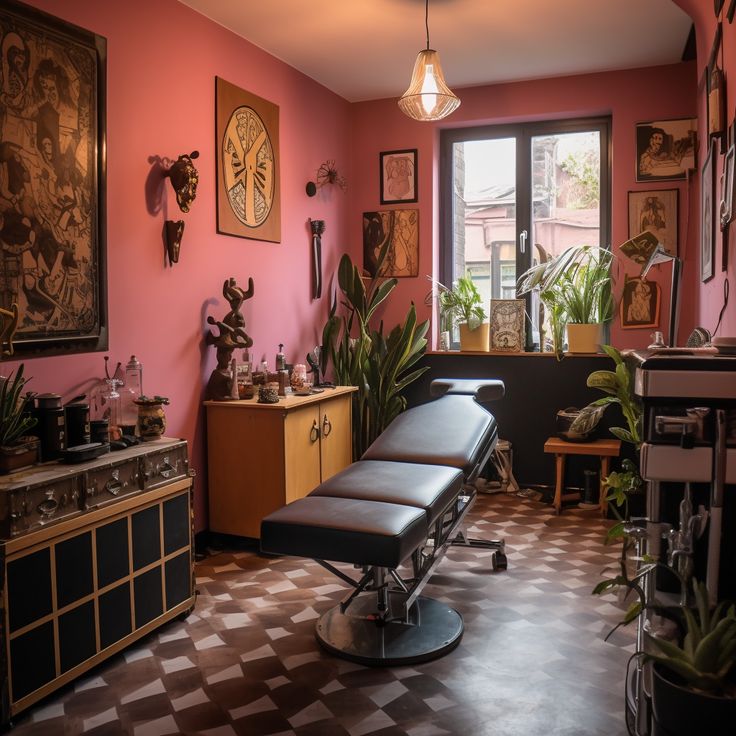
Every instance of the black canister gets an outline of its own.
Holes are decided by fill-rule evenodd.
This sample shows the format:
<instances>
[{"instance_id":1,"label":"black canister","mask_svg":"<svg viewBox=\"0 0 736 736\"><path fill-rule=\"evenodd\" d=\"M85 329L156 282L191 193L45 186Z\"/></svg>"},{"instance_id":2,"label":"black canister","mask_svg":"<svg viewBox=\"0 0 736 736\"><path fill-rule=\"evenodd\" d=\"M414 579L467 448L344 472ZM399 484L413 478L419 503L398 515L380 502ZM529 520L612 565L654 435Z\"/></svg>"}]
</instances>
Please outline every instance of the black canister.
<instances>
[{"instance_id":1,"label":"black canister","mask_svg":"<svg viewBox=\"0 0 736 736\"><path fill-rule=\"evenodd\" d=\"M35 398L35 407L33 412L38 421L34 430L41 442L41 462L58 459L66 447L65 438L65 415L60 396L52 393L38 394Z\"/></svg>"},{"instance_id":2,"label":"black canister","mask_svg":"<svg viewBox=\"0 0 736 736\"><path fill-rule=\"evenodd\" d=\"M90 422L91 432L91 441L96 442L105 443L109 442L109 419L101 419L99 420L93 420Z\"/></svg>"},{"instance_id":3,"label":"black canister","mask_svg":"<svg viewBox=\"0 0 736 736\"><path fill-rule=\"evenodd\" d=\"M65 405L65 415L67 447L72 447L90 443L89 405L86 401L84 396L73 399Z\"/></svg>"}]
</instances>

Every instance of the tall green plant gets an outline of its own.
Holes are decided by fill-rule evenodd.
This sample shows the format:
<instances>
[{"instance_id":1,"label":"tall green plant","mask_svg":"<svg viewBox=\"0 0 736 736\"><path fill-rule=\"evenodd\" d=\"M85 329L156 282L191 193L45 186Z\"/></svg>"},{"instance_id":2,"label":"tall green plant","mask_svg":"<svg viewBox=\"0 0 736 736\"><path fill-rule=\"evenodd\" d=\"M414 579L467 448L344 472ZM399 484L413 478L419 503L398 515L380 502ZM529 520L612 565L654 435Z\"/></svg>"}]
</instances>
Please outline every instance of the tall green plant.
<instances>
[{"instance_id":1,"label":"tall green plant","mask_svg":"<svg viewBox=\"0 0 736 736\"><path fill-rule=\"evenodd\" d=\"M14 377L12 371L8 377L2 380L2 386L0 390L0 446L11 446L22 436L37 423L36 419L31 417L28 411L32 399L30 395L20 395L28 379L23 377L24 367L21 363Z\"/></svg>"},{"instance_id":2,"label":"tall green plant","mask_svg":"<svg viewBox=\"0 0 736 736\"><path fill-rule=\"evenodd\" d=\"M338 286L342 296L340 303L342 313L338 315L338 298L336 293L332 301L328 318L323 330L322 342L323 354L329 357L337 385L355 385L358 389L353 399L353 448L355 458L360 457L367 448L406 406L406 400L400 392L426 371L427 367L410 371L425 351L429 321L418 322L413 302L405 320L384 336L383 323L373 326L376 310L387 299L398 283L396 278L387 279L378 275L365 279L347 254L341 258L338 270ZM379 274L388 249L388 242L379 253L376 274Z\"/></svg>"},{"instance_id":3,"label":"tall green plant","mask_svg":"<svg viewBox=\"0 0 736 736\"><path fill-rule=\"evenodd\" d=\"M438 295L440 314L445 316L452 323L466 323L471 330L476 328L486 319L487 315L483 306L481 295L472 279L468 274L459 278L453 286L451 290L439 284L440 291Z\"/></svg>"}]
</instances>

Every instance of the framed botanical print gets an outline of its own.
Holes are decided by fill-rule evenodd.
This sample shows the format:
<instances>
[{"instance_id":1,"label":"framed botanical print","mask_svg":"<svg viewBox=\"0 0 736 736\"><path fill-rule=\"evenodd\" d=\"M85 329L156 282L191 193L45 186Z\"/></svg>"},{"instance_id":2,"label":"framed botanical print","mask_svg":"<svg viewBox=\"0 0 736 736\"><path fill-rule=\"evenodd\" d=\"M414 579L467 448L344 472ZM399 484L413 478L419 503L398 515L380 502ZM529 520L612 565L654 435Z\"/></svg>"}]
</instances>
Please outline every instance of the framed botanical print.
<instances>
[{"instance_id":1,"label":"framed botanical print","mask_svg":"<svg viewBox=\"0 0 736 736\"><path fill-rule=\"evenodd\" d=\"M381 269L381 276L390 277L414 277L418 276L419 242L418 232L419 226L419 211L415 209L396 209L391 210L368 212L363 213L363 236L364 270L372 276L376 275L377 261L380 252L388 240L390 244Z\"/></svg>"},{"instance_id":2,"label":"framed botanical print","mask_svg":"<svg viewBox=\"0 0 736 736\"><path fill-rule=\"evenodd\" d=\"M30 356L93 351L107 349L108 333L106 282L105 131L106 39L22 4L5 0L0 7L0 30L2 65L0 100L0 335L5 355Z\"/></svg>"},{"instance_id":3,"label":"framed botanical print","mask_svg":"<svg viewBox=\"0 0 736 736\"><path fill-rule=\"evenodd\" d=\"M701 218L700 251L701 281L707 281L714 276L714 243L715 239L714 204L714 170L713 161L715 157L714 150L714 144L710 142L708 148L708 153L701 174Z\"/></svg>"},{"instance_id":4,"label":"framed botanical print","mask_svg":"<svg viewBox=\"0 0 736 736\"><path fill-rule=\"evenodd\" d=\"M240 237L275 242L281 242L280 217L279 136L279 107L216 76L216 120L217 232Z\"/></svg>"},{"instance_id":5,"label":"framed botanical print","mask_svg":"<svg viewBox=\"0 0 736 736\"><path fill-rule=\"evenodd\" d=\"M381 205L399 203L414 203L418 202L417 179L417 149L389 151L380 153L380 201Z\"/></svg>"},{"instance_id":6,"label":"framed botanical print","mask_svg":"<svg viewBox=\"0 0 736 736\"><path fill-rule=\"evenodd\" d=\"M629 238L648 231L653 234L669 253L676 256L678 252L678 200L679 192L676 188L665 190L631 191L628 194Z\"/></svg>"},{"instance_id":7,"label":"framed botanical print","mask_svg":"<svg viewBox=\"0 0 736 736\"><path fill-rule=\"evenodd\" d=\"M525 343L525 299L491 299L490 310L490 351L523 352Z\"/></svg>"}]
</instances>

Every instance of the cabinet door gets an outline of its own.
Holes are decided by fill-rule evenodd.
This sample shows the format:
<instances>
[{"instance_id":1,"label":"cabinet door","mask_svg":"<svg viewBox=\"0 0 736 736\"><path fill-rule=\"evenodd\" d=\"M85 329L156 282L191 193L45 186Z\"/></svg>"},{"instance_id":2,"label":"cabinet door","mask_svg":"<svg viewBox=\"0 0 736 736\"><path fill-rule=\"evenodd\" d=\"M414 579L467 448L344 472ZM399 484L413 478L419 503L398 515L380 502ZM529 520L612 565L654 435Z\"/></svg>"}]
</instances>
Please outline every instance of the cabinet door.
<instances>
[{"instance_id":1,"label":"cabinet door","mask_svg":"<svg viewBox=\"0 0 736 736\"><path fill-rule=\"evenodd\" d=\"M288 412L286 416L284 429L285 451L285 502L289 503L308 494L320 483L320 442L319 405L311 404Z\"/></svg>"},{"instance_id":2,"label":"cabinet door","mask_svg":"<svg viewBox=\"0 0 736 736\"><path fill-rule=\"evenodd\" d=\"M351 395L347 394L333 399L320 402L319 409L320 416L321 444L321 474L323 482L350 464L352 459Z\"/></svg>"}]
</instances>

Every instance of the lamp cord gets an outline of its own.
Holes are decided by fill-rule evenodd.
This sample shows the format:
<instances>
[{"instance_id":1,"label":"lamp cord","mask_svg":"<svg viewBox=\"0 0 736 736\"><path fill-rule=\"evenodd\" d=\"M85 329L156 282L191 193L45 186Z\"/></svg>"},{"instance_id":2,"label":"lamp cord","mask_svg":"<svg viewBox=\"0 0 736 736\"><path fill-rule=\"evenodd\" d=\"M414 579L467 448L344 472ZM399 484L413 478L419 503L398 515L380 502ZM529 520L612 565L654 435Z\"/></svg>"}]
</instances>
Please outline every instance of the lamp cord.
<instances>
[{"instance_id":1,"label":"lamp cord","mask_svg":"<svg viewBox=\"0 0 736 736\"><path fill-rule=\"evenodd\" d=\"M429 31L428 18L428 8L429 0L425 0L425 22L427 50L431 49L430 48Z\"/></svg>"},{"instance_id":2,"label":"lamp cord","mask_svg":"<svg viewBox=\"0 0 736 736\"><path fill-rule=\"evenodd\" d=\"M721 324L722 319L728 304L729 296L730 286L728 278L725 278L724 285L723 304L719 314L718 321L715 329L712 334L715 336L717 334Z\"/></svg>"}]
</instances>

